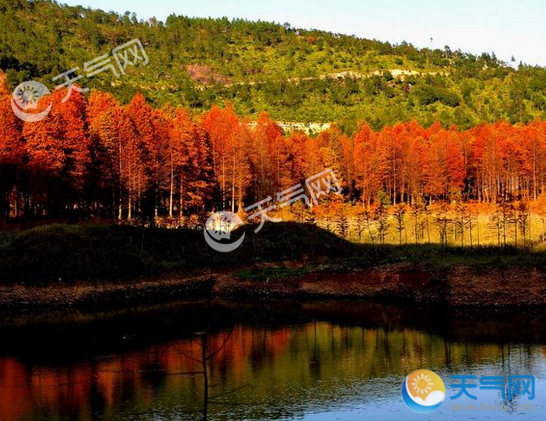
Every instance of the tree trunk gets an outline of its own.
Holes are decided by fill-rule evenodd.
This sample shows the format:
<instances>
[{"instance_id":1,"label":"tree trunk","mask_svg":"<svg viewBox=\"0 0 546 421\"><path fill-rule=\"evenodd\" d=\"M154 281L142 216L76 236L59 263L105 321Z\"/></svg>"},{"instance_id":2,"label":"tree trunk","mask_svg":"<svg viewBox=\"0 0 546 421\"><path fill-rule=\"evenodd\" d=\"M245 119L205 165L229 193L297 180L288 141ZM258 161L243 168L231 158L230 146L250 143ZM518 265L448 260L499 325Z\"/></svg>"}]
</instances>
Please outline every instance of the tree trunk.
<instances>
[{"instance_id":1,"label":"tree trunk","mask_svg":"<svg viewBox=\"0 0 546 421\"><path fill-rule=\"evenodd\" d=\"M170 184L169 199L169 218L173 218L173 208L174 188L174 166L171 158Z\"/></svg>"},{"instance_id":2,"label":"tree trunk","mask_svg":"<svg viewBox=\"0 0 546 421\"><path fill-rule=\"evenodd\" d=\"M180 179L180 191L179 208L180 206L179 215L179 219L181 224L183 224L184 220L184 175L182 171L181 170Z\"/></svg>"}]
</instances>

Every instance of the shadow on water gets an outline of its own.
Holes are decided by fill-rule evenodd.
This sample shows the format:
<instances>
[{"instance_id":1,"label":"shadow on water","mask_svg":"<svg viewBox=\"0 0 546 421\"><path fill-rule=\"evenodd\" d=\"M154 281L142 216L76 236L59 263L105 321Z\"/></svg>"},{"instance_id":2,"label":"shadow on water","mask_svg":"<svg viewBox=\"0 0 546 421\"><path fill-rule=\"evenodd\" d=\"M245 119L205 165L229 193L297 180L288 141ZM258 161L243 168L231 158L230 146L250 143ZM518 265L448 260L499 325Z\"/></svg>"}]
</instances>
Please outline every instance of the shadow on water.
<instances>
[{"instance_id":1,"label":"shadow on water","mask_svg":"<svg viewBox=\"0 0 546 421\"><path fill-rule=\"evenodd\" d=\"M389 385L415 368L424 367L440 370L456 371L476 365L488 364L496 370L506 371L514 354L531 371L536 358L543 358L546 352L546 312L542 309L449 309L390 305L358 301L271 301L252 304L222 301L206 301L120 309L101 313L73 312L0 314L0 419L8 421L63 419L84 420L150 419L156 416L171 419L281 419L302 415L313 409L323 409L362 398L370 385L388 395L393 393Z\"/></svg>"},{"instance_id":2,"label":"shadow on water","mask_svg":"<svg viewBox=\"0 0 546 421\"><path fill-rule=\"evenodd\" d=\"M252 303L214 300L210 301L176 302L163 305L126 308L114 311L98 313L75 311L55 311L44 313L0 313L0 355L13 355L28 362L54 365L104 354L119 353L142 349L146 346L191 337L197 332L207 331L212 334L229 330L238 325L275 328L324 321L335 324L390 331L410 329L440 336L449 342L480 343L546 343L546 310L539 308L471 308L447 309L432 307L389 305L365 301L344 300L340 301L291 301L281 300Z\"/></svg>"}]
</instances>

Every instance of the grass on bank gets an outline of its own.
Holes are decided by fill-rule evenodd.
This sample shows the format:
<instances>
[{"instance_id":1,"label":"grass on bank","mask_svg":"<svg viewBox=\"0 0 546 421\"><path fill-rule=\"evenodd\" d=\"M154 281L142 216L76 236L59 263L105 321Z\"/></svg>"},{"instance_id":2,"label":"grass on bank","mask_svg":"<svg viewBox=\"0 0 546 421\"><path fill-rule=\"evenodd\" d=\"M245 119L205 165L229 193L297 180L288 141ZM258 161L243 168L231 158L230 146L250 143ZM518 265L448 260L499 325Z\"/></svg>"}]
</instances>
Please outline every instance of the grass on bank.
<instances>
[{"instance_id":1,"label":"grass on bank","mask_svg":"<svg viewBox=\"0 0 546 421\"><path fill-rule=\"evenodd\" d=\"M258 268L244 269L239 271L235 274L238 278L248 280L259 281L268 280L281 279L300 276L304 275L310 272L311 268L296 268L274 267L267 267L263 268Z\"/></svg>"},{"instance_id":2,"label":"grass on bank","mask_svg":"<svg viewBox=\"0 0 546 421\"><path fill-rule=\"evenodd\" d=\"M129 226L73 225L58 224L39 227L9 235L2 235L0 243L0 284L23 283L29 285L81 281L128 281L144 278L152 279L163 275L186 276L190 274L203 274L227 268L238 269L241 276L249 278L276 278L287 276L286 269L245 269L257 263L299 261L306 267L330 265L343 269L401 262L419 265L443 266L465 264L501 267L513 265L533 267L546 267L546 252L528 247L523 248L491 246L469 247L442 247L437 244L377 245L353 243L315 225L285 222L266 224L258 234L254 234L254 226L244 226L246 238L241 247L232 253L217 253L206 246L202 231L183 229L166 229Z\"/></svg>"}]
</instances>

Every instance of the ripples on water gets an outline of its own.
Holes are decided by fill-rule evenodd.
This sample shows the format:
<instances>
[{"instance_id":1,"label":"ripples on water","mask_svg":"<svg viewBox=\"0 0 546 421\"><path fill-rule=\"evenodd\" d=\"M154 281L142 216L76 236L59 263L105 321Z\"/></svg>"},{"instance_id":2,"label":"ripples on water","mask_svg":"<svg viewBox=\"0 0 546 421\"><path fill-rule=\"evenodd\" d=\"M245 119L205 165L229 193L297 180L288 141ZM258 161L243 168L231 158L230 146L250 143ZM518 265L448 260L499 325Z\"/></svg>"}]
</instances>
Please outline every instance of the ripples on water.
<instances>
[{"instance_id":1,"label":"ripples on water","mask_svg":"<svg viewBox=\"0 0 546 421\"><path fill-rule=\"evenodd\" d=\"M84 312L0 315L0 421L51 420L248 420L299 419L313 421L325 420L476 419L500 419L523 415L527 419L544 419L546 386L546 315L544 311L466 311L448 312L438 309L424 309L356 302L270 302L254 306L222 302L206 303L181 303L92 314ZM479 401L448 399L455 393L449 386L451 374L497 375L533 374L537 382L534 412L514 414L498 412L453 413L451 403L481 403L502 404L499 391L473 390ZM400 387L405 376L418 368L432 369L444 379L448 397L439 410L427 416L415 414L405 407L400 395ZM519 403L528 403L527 398L518 398Z\"/></svg>"}]
</instances>

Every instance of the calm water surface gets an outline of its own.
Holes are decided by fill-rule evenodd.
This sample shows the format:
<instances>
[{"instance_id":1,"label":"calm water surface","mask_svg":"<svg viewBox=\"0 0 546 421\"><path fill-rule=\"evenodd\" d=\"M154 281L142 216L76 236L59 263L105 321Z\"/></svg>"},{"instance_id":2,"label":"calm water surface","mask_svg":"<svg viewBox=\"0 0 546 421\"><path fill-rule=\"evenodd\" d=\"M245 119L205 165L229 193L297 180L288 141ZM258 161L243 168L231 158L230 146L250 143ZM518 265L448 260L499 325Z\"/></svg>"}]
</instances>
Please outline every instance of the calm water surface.
<instances>
[{"instance_id":1,"label":"calm water surface","mask_svg":"<svg viewBox=\"0 0 546 421\"><path fill-rule=\"evenodd\" d=\"M357 302L296 302L284 301L251 305L226 302L178 303L100 312L4 313L0 315L0 421L47 420L309 420L365 420L546 419L546 312L542 310L522 311L452 311ZM451 374L497 375L530 374L536 376L536 397L534 401L519 396L514 403L534 403L535 411L511 413L481 411L458 413L451 409L452 403L465 404L478 403L503 404L500 391L472 390L478 401L463 398L453 401L448 398L458 392L449 387ZM432 369L445 381L448 397L440 409L429 415L414 414L402 403L400 388L405 376L418 368Z\"/></svg>"}]
</instances>

